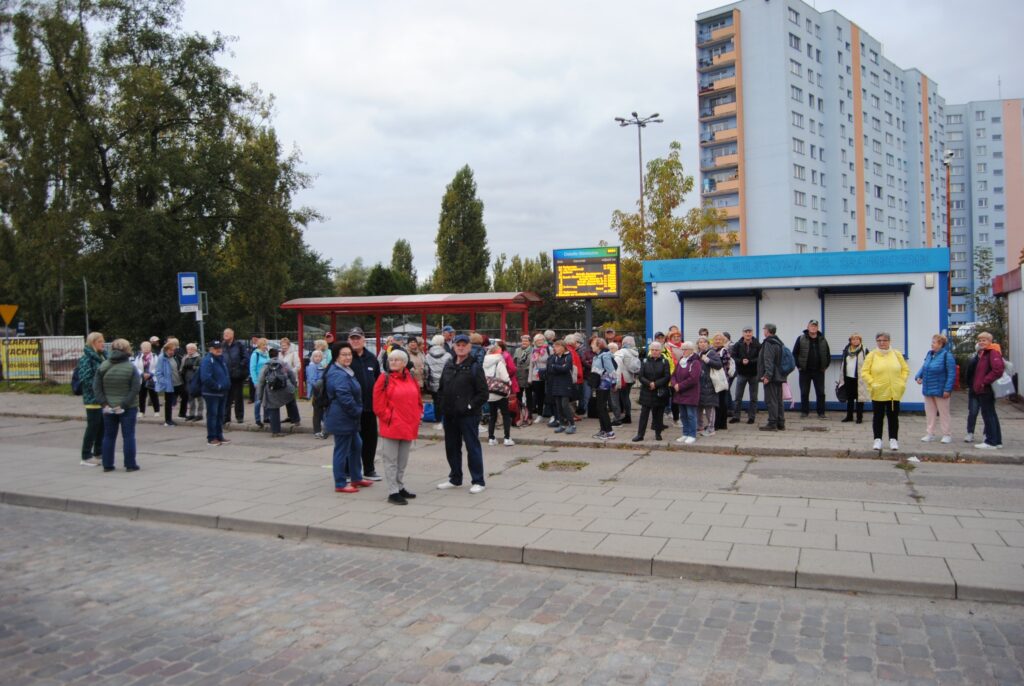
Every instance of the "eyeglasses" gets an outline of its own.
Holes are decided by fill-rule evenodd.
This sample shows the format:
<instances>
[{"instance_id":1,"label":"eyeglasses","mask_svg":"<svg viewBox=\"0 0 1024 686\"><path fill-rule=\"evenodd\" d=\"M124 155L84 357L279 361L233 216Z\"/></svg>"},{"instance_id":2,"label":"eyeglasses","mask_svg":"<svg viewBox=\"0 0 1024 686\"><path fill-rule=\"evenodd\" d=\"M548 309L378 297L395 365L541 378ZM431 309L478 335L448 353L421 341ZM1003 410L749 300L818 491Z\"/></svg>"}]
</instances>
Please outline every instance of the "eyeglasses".
<instances>
[{"instance_id":1,"label":"eyeglasses","mask_svg":"<svg viewBox=\"0 0 1024 686\"><path fill-rule=\"evenodd\" d=\"M875 338L876 342L887 342L891 340L888 338Z\"/></svg>"}]
</instances>

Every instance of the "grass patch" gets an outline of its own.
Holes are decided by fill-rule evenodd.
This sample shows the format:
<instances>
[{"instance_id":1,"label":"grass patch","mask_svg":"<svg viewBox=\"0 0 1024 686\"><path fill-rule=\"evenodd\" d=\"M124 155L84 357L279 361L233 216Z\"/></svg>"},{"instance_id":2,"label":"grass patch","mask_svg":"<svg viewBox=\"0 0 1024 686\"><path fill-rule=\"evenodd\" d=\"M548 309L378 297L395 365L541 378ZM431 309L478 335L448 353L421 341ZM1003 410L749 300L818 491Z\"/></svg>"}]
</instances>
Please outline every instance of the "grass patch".
<instances>
[{"instance_id":1,"label":"grass patch","mask_svg":"<svg viewBox=\"0 0 1024 686\"><path fill-rule=\"evenodd\" d=\"M590 463L583 461L550 461L539 463L538 468L544 471L551 471L566 472L579 471L586 467Z\"/></svg>"},{"instance_id":2,"label":"grass patch","mask_svg":"<svg viewBox=\"0 0 1024 686\"><path fill-rule=\"evenodd\" d=\"M0 392L15 392L31 394L56 395L73 395L70 384L60 384L49 381L0 381Z\"/></svg>"},{"instance_id":3,"label":"grass patch","mask_svg":"<svg viewBox=\"0 0 1024 686\"><path fill-rule=\"evenodd\" d=\"M913 471L916 469L916 465L908 462L900 462L896 464L895 463L894 468L903 470L908 473Z\"/></svg>"}]
</instances>

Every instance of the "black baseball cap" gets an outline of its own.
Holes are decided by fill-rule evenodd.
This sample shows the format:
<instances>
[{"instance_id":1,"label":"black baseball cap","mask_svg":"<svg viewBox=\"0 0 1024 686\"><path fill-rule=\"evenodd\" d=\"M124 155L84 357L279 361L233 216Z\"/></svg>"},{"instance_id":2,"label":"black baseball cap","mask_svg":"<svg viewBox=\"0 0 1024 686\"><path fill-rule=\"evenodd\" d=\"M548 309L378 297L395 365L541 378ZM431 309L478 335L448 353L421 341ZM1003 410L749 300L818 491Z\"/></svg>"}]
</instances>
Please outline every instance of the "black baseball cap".
<instances>
[{"instance_id":1,"label":"black baseball cap","mask_svg":"<svg viewBox=\"0 0 1024 686\"><path fill-rule=\"evenodd\" d=\"M358 337L363 338L364 334L363 330L359 327L355 327L349 330L348 336L349 338Z\"/></svg>"}]
</instances>

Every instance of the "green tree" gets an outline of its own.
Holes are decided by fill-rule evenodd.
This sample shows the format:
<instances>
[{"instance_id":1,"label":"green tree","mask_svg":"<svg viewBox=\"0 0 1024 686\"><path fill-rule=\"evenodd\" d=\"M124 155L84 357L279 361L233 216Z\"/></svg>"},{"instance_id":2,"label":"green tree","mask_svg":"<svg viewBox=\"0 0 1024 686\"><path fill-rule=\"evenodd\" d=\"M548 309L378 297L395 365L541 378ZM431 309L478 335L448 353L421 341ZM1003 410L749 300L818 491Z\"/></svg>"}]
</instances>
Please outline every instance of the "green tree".
<instances>
[{"instance_id":1,"label":"green tree","mask_svg":"<svg viewBox=\"0 0 1024 686\"><path fill-rule=\"evenodd\" d=\"M465 293L489 291L487 272L490 260L485 226L483 220L483 202L477 198L477 188L472 170L467 164L456 173L443 196L438 231L436 237L437 265L431 280L433 289L437 292Z\"/></svg>"},{"instance_id":2,"label":"green tree","mask_svg":"<svg viewBox=\"0 0 1024 686\"><path fill-rule=\"evenodd\" d=\"M351 262L336 269L334 277L334 293L339 296L363 296L367 294L367 281L369 274L369 269L365 266L361 257L357 257Z\"/></svg>"},{"instance_id":3,"label":"green tree","mask_svg":"<svg viewBox=\"0 0 1024 686\"><path fill-rule=\"evenodd\" d=\"M1001 345L1004 356L1009 356L1008 317L1006 298L992 296L992 281L994 270L994 260L991 248L976 248L974 255L974 271L976 287L975 291L969 295L975 314L974 334L986 331L992 334L994 341ZM956 353L960 356L966 356L973 353L975 338L972 336L958 341Z\"/></svg>"},{"instance_id":4,"label":"green tree","mask_svg":"<svg viewBox=\"0 0 1024 686\"><path fill-rule=\"evenodd\" d=\"M556 328L561 329L567 328L582 317L583 305L577 300L559 300L554 297L554 274L551 256L547 253L542 252L535 258L515 256L509 261L503 252L493 263L494 292L519 292L526 291L535 293L543 300L542 305L530 309L530 323L532 329Z\"/></svg>"},{"instance_id":5,"label":"green tree","mask_svg":"<svg viewBox=\"0 0 1024 686\"><path fill-rule=\"evenodd\" d=\"M675 259L726 254L736 237L722 232L725 222L718 210L706 204L678 215L685 197L693 188L694 178L686 174L680 159L681 144L673 140L667 158L657 158L648 162L644 193L646 203L645 222L641 222L640 212L628 213L619 210L613 211L611 227L619 237L622 254L620 265L620 299L598 301L617 330L643 331L645 327L646 296L642 278L642 262L646 260Z\"/></svg>"},{"instance_id":6,"label":"green tree","mask_svg":"<svg viewBox=\"0 0 1024 686\"><path fill-rule=\"evenodd\" d=\"M390 267L400 293L411 294L416 293L417 276L413 261L413 256L410 243L404 239L399 239L394 243Z\"/></svg>"},{"instance_id":7,"label":"green tree","mask_svg":"<svg viewBox=\"0 0 1024 686\"><path fill-rule=\"evenodd\" d=\"M400 293L399 286L391 269L387 268L380 263L377 263L370 269L367 280L366 289L366 295L372 296L389 295L395 295Z\"/></svg>"}]
</instances>

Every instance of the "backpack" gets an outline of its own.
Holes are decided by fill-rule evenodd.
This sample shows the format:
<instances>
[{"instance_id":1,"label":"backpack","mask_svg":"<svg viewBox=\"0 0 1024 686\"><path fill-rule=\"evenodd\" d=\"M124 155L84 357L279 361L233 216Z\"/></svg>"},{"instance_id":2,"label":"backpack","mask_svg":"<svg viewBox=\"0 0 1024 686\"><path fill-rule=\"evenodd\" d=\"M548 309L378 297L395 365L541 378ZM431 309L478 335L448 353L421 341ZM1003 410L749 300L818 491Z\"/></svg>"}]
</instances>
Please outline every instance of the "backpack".
<instances>
[{"instance_id":1,"label":"backpack","mask_svg":"<svg viewBox=\"0 0 1024 686\"><path fill-rule=\"evenodd\" d=\"M332 401L328 393L327 381L332 365L329 365L321 377L313 385L311 396L314 407L325 413L330 406Z\"/></svg>"},{"instance_id":2,"label":"backpack","mask_svg":"<svg viewBox=\"0 0 1024 686\"><path fill-rule=\"evenodd\" d=\"M83 395L83 386L78 367L76 366L73 372L71 380L71 388L74 395L79 396Z\"/></svg>"},{"instance_id":3,"label":"backpack","mask_svg":"<svg viewBox=\"0 0 1024 686\"><path fill-rule=\"evenodd\" d=\"M639 356L629 355L625 355L623 359L626 371L634 375L638 374L641 370L642 366Z\"/></svg>"},{"instance_id":4,"label":"backpack","mask_svg":"<svg viewBox=\"0 0 1024 686\"><path fill-rule=\"evenodd\" d=\"M265 381L267 386L271 390L282 390L287 388L289 381L288 375L283 363L279 362L275 364L268 363L269 367Z\"/></svg>"},{"instance_id":5,"label":"backpack","mask_svg":"<svg viewBox=\"0 0 1024 686\"><path fill-rule=\"evenodd\" d=\"M792 350L783 344L780 359L779 369L784 376L787 376L795 370L796 366L796 362Z\"/></svg>"}]
</instances>

